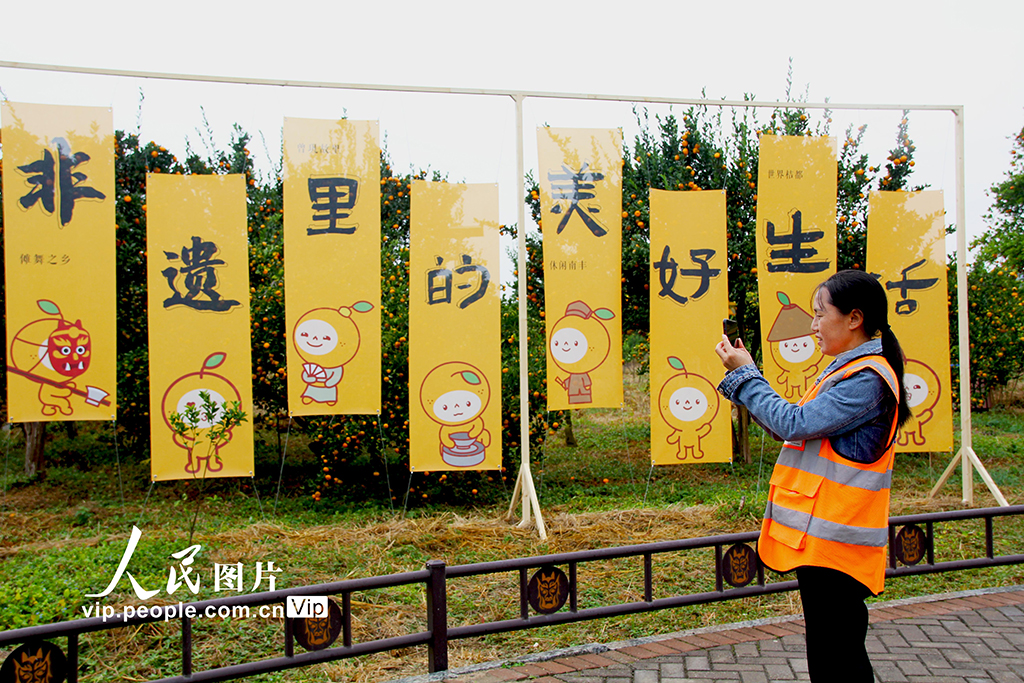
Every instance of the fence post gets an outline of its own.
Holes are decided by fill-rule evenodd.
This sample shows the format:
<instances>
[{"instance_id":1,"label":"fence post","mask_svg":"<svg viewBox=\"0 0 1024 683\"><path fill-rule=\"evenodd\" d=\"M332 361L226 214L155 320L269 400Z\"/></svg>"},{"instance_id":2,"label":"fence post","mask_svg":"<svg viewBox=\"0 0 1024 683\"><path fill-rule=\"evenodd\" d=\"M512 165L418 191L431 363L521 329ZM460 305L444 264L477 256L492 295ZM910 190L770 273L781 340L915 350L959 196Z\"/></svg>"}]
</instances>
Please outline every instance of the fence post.
<instances>
[{"instance_id":1,"label":"fence post","mask_svg":"<svg viewBox=\"0 0 1024 683\"><path fill-rule=\"evenodd\" d=\"M427 628L431 635L428 645L428 664L430 673L448 670L447 600L446 595L446 565L444 561L438 560L430 560L426 564L429 574L426 589L427 611Z\"/></svg>"}]
</instances>

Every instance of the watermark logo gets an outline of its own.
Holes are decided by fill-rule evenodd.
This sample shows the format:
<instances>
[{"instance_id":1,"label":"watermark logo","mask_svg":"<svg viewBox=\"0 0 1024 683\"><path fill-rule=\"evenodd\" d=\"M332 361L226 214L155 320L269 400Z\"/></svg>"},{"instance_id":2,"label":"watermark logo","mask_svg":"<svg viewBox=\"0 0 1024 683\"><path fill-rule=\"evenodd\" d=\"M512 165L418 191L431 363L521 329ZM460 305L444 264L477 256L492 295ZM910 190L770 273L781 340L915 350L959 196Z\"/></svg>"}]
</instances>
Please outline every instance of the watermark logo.
<instances>
[{"instance_id":1,"label":"watermark logo","mask_svg":"<svg viewBox=\"0 0 1024 683\"><path fill-rule=\"evenodd\" d=\"M286 600L286 616L290 618L317 619L328 617L328 600L326 596L288 596Z\"/></svg>"},{"instance_id":2,"label":"watermark logo","mask_svg":"<svg viewBox=\"0 0 1024 683\"><path fill-rule=\"evenodd\" d=\"M260 562L248 568L241 562L224 564L214 563L212 576L214 592L243 592L247 589L246 574L253 580L249 592L255 592L265 585L265 591L276 591L276 575L282 571L273 561ZM177 561L169 566L167 581L164 587L167 595L172 596L183 587L194 596L199 594L203 576L194 562L202 547L199 543L171 554L170 558ZM127 578L137 598L143 601L153 599L160 591L159 587L148 591L128 569L133 556L142 536L142 531L137 526L133 526L126 548L112 577L104 590L98 593L84 594L89 598L102 598L112 593L123 578ZM193 617L198 615L187 613L191 605L179 605L124 607L122 613L125 620L132 616L161 616L172 619L178 617ZM300 610L305 610L315 617L321 617L327 613L326 598L306 597L296 607ZM87 618L94 615L105 619L114 616L114 607L96 602L91 605L82 606L82 611ZM204 616L224 616L218 614ZM304 613L298 616L308 616Z\"/></svg>"}]
</instances>

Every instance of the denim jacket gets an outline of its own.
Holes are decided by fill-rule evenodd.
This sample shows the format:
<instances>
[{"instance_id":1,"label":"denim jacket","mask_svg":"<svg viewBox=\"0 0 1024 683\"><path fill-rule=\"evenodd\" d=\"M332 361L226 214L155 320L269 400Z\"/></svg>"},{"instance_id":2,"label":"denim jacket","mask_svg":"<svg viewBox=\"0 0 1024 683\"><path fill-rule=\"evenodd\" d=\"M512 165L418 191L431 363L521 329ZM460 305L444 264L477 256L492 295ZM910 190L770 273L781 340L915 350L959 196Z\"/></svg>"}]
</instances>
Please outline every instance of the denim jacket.
<instances>
[{"instance_id":1,"label":"denim jacket","mask_svg":"<svg viewBox=\"0 0 1024 683\"><path fill-rule=\"evenodd\" d=\"M896 398L882 377L870 370L860 371L841 381L802 406L789 403L774 390L753 364L748 364L727 373L717 389L723 396L737 405L746 406L757 423L767 430L777 439L795 441L828 437L834 451L851 460L869 463L876 461L886 449L897 405ZM881 342L877 338L836 356L818 378L816 382L837 368L859 357L881 354Z\"/></svg>"}]
</instances>

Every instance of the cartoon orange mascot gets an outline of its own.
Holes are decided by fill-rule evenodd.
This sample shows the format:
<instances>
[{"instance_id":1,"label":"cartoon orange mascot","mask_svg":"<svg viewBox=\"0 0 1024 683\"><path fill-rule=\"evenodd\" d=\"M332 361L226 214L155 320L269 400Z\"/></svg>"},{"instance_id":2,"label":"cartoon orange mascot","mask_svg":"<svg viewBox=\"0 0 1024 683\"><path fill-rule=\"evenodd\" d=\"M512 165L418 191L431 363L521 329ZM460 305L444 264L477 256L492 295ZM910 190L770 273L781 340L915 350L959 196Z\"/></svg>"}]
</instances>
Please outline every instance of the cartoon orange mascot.
<instances>
[{"instance_id":1,"label":"cartoon orange mascot","mask_svg":"<svg viewBox=\"0 0 1024 683\"><path fill-rule=\"evenodd\" d=\"M658 406L662 418L673 430L666 439L668 443L677 445L676 457L681 460L685 460L689 457L700 459L705 456L700 441L711 432L719 407L719 396L713 384L703 376L688 372L681 360L675 357L669 357L668 362L672 368L681 372L670 378L663 386L659 394Z\"/></svg>"},{"instance_id":2,"label":"cartoon orange mascot","mask_svg":"<svg viewBox=\"0 0 1024 683\"><path fill-rule=\"evenodd\" d=\"M782 307L768 334L767 339L773 357L781 370L776 381L782 386L784 398L791 401L799 400L807 390L809 384L817 373L820 364L824 357L818 348L811 326L812 316L796 304L783 292L776 293Z\"/></svg>"},{"instance_id":3,"label":"cartoon orange mascot","mask_svg":"<svg viewBox=\"0 0 1024 683\"><path fill-rule=\"evenodd\" d=\"M583 301L574 301L567 306L565 315L552 326L549 349L555 365L569 374L567 378L556 377L555 381L567 392L569 404L588 404L592 402L592 382L589 374L604 362L610 352L610 336L602 321L614 318L614 312L605 308L593 310Z\"/></svg>"},{"instance_id":4,"label":"cartoon orange mascot","mask_svg":"<svg viewBox=\"0 0 1024 683\"><path fill-rule=\"evenodd\" d=\"M439 432L441 458L448 464L457 467L471 467L484 461L486 449L491 444L491 433L486 429L482 414L489 402L490 396L489 384L481 371L473 365L459 361L440 364L431 370L423 380L420 391L421 406L429 418L441 425Z\"/></svg>"}]
</instances>

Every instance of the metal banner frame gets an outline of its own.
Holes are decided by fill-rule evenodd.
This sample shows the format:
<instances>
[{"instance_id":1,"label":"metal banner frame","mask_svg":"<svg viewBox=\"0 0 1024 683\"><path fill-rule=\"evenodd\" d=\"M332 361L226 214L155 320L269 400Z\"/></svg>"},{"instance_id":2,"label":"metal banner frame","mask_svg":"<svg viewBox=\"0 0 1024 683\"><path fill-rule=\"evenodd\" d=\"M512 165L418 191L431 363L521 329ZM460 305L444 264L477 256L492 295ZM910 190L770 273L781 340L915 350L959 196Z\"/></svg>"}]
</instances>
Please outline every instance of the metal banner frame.
<instances>
[{"instance_id":1,"label":"metal banner frame","mask_svg":"<svg viewBox=\"0 0 1024 683\"><path fill-rule=\"evenodd\" d=\"M578 93L346 83L168 73L52 65L0 60L0 68L7 68L159 80L341 90L490 96L511 98L515 104L517 157L518 221L518 268L520 273L526 273L525 220L525 179L523 123L523 103L530 98L741 108L881 111L948 111L953 113L955 121L957 275L961 424L961 446L931 491L929 497L934 497L959 464L962 470L962 500L965 505L973 504L973 470L976 469L1000 506L1008 506L1007 502L973 448L971 428L970 372L968 306L964 146L964 106L947 104L921 105L767 101L657 97L637 95L589 94ZM518 503L522 503L521 528L535 524L540 538L546 541L547 535L530 466L526 302L526 277L520 277L518 286L519 308L521 463L509 511L511 517Z\"/></svg>"}]
</instances>

